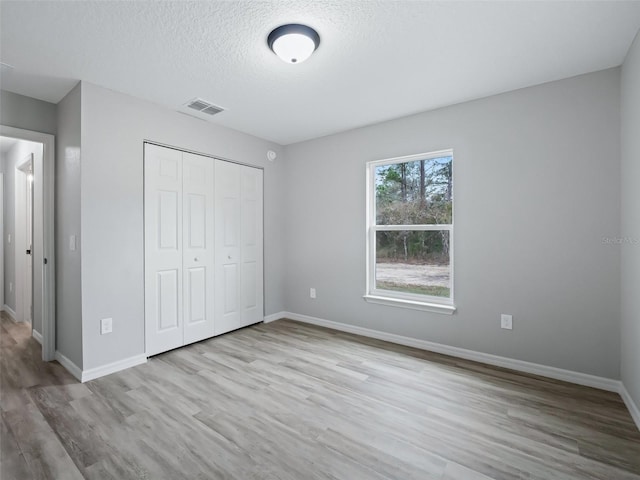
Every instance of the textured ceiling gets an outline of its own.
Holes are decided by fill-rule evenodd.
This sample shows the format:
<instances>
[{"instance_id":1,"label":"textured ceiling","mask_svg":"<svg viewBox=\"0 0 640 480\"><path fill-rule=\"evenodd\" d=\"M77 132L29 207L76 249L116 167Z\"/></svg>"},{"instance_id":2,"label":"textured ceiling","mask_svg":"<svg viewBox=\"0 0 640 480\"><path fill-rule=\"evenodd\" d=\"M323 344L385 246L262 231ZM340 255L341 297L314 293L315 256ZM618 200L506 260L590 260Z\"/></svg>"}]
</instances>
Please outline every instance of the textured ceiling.
<instances>
[{"instance_id":1,"label":"textured ceiling","mask_svg":"<svg viewBox=\"0 0 640 480\"><path fill-rule=\"evenodd\" d=\"M640 25L640 2L419 2L317 0L313 1L139 2L0 2L0 59L16 68L1 73L1 88L56 103L81 79L176 109L194 97L201 97L228 109L210 121L283 144L288 144L476 98L620 65ZM305 23L315 28L321 36L321 46L307 62L295 66L282 62L266 47L266 37L273 28L284 23Z\"/></svg>"}]
</instances>

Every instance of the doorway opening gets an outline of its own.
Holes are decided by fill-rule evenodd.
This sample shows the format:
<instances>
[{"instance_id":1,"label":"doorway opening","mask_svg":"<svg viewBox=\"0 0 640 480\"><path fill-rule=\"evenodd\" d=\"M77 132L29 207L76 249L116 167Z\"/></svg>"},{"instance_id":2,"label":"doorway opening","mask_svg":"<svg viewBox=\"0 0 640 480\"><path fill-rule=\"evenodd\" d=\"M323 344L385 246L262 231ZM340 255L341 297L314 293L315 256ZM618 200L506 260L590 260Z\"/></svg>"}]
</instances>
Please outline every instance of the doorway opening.
<instances>
[{"instance_id":1,"label":"doorway opening","mask_svg":"<svg viewBox=\"0 0 640 480\"><path fill-rule=\"evenodd\" d=\"M46 361L53 360L55 355L55 319L53 255L53 205L54 139L52 135L0 126L1 173L3 178L2 199L2 238L3 262L2 269L3 297L2 308L14 321L30 323L32 335L42 346L42 358Z\"/></svg>"}]
</instances>

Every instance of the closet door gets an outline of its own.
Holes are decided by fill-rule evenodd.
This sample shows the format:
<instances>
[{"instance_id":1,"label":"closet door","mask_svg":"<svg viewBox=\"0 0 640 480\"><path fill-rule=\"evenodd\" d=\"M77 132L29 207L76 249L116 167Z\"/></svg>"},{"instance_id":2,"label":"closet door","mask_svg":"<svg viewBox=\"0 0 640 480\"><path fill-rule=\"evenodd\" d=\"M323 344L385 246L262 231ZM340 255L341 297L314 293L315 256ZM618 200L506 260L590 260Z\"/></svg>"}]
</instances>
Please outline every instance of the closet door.
<instances>
[{"instance_id":1,"label":"closet door","mask_svg":"<svg viewBox=\"0 0 640 480\"><path fill-rule=\"evenodd\" d=\"M210 158L183 152L183 251L184 319L184 343L187 344L214 336L214 160Z\"/></svg>"},{"instance_id":2,"label":"closet door","mask_svg":"<svg viewBox=\"0 0 640 480\"><path fill-rule=\"evenodd\" d=\"M216 335L259 322L263 320L263 228L262 199L263 193L262 170L216 160L215 180L216 184L216 312L215 331Z\"/></svg>"},{"instance_id":3,"label":"closet door","mask_svg":"<svg viewBox=\"0 0 640 480\"><path fill-rule=\"evenodd\" d=\"M240 297L241 315L241 327L262 321L264 317L263 298L263 170L247 167L241 167L241 249L240 253L241 271L241 293Z\"/></svg>"},{"instance_id":4,"label":"closet door","mask_svg":"<svg viewBox=\"0 0 640 480\"><path fill-rule=\"evenodd\" d=\"M215 334L218 335L241 327L240 281L241 211L240 184L241 186L240 166L229 162L216 160L215 165L215 220L216 251L215 255L216 271L215 289L216 297L216 309Z\"/></svg>"},{"instance_id":5,"label":"closet door","mask_svg":"<svg viewBox=\"0 0 640 480\"><path fill-rule=\"evenodd\" d=\"M144 174L145 226L145 328L146 354L149 356L181 346L184 342L182 311L183 286L182 282L182 244L183 240L182 227L183 206L182 183L182 153L176 150L145 144Z\"/></svg>"}]
</instances>

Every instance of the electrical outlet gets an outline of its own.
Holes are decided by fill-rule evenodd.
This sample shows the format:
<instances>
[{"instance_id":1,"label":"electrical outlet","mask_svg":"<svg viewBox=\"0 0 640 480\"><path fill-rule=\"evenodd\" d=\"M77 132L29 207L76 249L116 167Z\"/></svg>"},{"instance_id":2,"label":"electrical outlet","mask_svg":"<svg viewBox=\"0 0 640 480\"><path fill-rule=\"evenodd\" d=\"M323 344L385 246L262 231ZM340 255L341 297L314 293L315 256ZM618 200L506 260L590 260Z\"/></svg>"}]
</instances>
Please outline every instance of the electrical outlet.
<instances>
[{"instance_id":1,"label":"electrical outlet","mask_svg":"<svg viewBox=\"0 0 640 480\"><path fill-rule=\"evenodd\" d=\"M76 249L76 236L74 235L70 235L69 240L69 250L71 251L75 251Z\"/></svg>"},{"instance_id":2,"label":"electrical outlet","mask_svg":"<svg viewBox=\"0 0 640 480\"><path fill-rule=\"evenodd\" d=\"M314 288L310 288L310 298L315 299L316 297L316 289Z\"/></svg>"},{"instance_id":3,"label":"electrical outlet","mask_svg":"<svg viewBox=\"0 0 640 480\"><path fill-rule=\"evenodd\" d=\"M513 319L512 315L505 314L501 314L501 328L504 329L512 330L513 328Z\"/></svg>"},{"instance_id":4,"label":"electrical outlet","mask_svg":"<svg viewBox=\"0 0 640 480\"><path fill-rule=\"evenodd\" d=\"M101 335L107 334L112 332L112 318L103 318L105 319L101 319L101 324L100 322L101 328Z\"/></svg>"}]
</instances>

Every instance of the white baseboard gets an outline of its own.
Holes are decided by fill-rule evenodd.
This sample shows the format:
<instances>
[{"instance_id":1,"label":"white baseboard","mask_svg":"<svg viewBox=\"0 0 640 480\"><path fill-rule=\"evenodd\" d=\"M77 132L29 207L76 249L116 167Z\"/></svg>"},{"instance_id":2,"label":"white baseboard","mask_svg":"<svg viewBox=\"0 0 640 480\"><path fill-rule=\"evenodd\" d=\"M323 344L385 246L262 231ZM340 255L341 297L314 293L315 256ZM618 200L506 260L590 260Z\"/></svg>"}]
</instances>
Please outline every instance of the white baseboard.
<instances>
[{"instance_id":1,"label":"white baseboard","mask_svg":"<svg viewBox=\"0 0 640 480\"><path fill-rule=\"evenodd\" d=\"M17 315L15 311L8 306L9 305L4 304L2 308L3 311L6 312L12 321L17 322L16 317L17 319Z\"/></svg>"},{"instance_id":2,"label":"white baseboard","mask_svg":"<svg viewBox=\"0 0 640 480\"><path fill-rule=\"evenodd\" d=\"M87 381L95 379L104 376L138 365L146 363L148 358L143 354L131 357L98 367L82 371L81 380L83 383Z\"/></svg>"},{"instance_id":3,"label":"white baseboard","mask_svg":"<svg viewBox=\"0 0 640 480\"><path fill-rule=\"evenodd\" d=\"M433 352L505 368L521 372L528 373L613 392L620 393L621 381L592 375L558 368L485 353L389 333L299 314L288 312L282 312L282 318L287 318L298 321L337 330L382 340Z\"/></svg>"},{"instance_id":4,"label":"white baseboard","mask_svg":"<svg viewBox=\"0 0 640 480\"><path fill-rule=\"evenodd\" d=\"M32 331L32 337L42 345L43 341L43 338L41 334L34 329Z\"/></svg>"},{"instance_id":5,"label":"white baseboard","mask_svg":"<svg viewBox=\"0 0 640 480\"><path fill-rule=\"evenodd\" d=\"M288 312L281 311L264 317L264 323L269 323L286 317L287 313Z\"/></svg>"},{"instance_id":6,"label":"white baseboard","mask_svg":"<svg viewBox=\"0 0 640 480\"><path fill-rule=\"evenodd\" d=\"M69 359L57 350L55 353L55 359L70 373L74 376L77 380L82 381L82 370Z\"/></svg>"},{"instance_id":7,"label":"white baseboard","mask_svg":"<svg viewBox=\"0 0 640 480\"><path fill-rule=\"evenodd\" d=\"M622 382L620 382L620 389L619 393L622 398L639 430L640 430L640 409L631 396Z\"/></svg>"},{"instance_id":8,"label":"white baseboard","mask_svg":"<svg viewBox=\"0 0 640 480\"><path fill-rule=\"evenodd\" d=\"M73 375L78 380L83 383L91 380L147 362L147 357L144 355L139 355L98 367L86 370L83 370L76 365L69 359L58 351L55 354L55 359Z\"/></svg>"}]
</instances>

